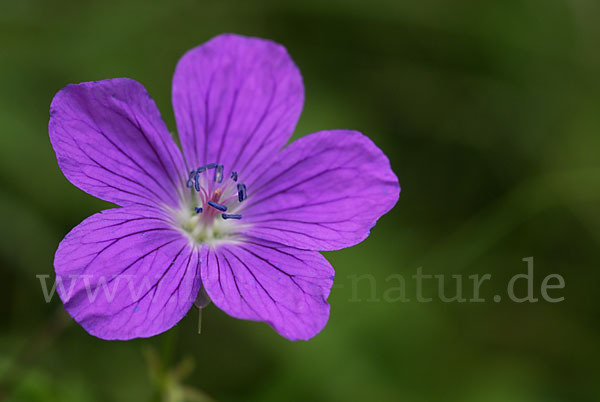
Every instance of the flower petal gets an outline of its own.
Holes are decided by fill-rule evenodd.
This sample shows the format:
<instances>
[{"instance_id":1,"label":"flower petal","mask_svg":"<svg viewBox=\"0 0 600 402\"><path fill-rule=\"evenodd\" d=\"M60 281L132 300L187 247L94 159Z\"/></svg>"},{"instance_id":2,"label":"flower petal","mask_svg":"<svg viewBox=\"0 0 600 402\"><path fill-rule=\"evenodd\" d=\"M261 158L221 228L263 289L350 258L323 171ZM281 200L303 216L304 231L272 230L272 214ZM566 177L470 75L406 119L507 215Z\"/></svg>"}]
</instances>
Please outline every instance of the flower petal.
<instances>
[{"instance_id":1,"label":"flower petal","mask_svg":"<svg viewBox=\"0 0 600 402\"><path fill-rule=\"evenodd\" d=\"M60 244L55 256L54 264L57 277L57 291L70 315L89 333L103 339L127 339L152 336L173 327L190 309L200 289L200 252L190 246L186 238L171 228L159 211L135 207L128 207L103 211L88 218L72 230Z\"/></svg>"},{"instance_id":2,"label":"flower petal","mask_svg":"<svg viewBox=\"0 0 600 402\"><path fill-rule=\"evenodd\" d=\"M287 142L293 132L303 106L304 90L300 73L284 47L268 40L228 34L218 36L204 44L189 51L179 61L174 75L172 97L179 135L188 165L192 167L214 162L225 165L227 175L229 171L248 172L256 168L265 157L271 156Z\"/></svg>"},{"instance_id":3,"label":"flower petal","mask_svg":"<svg viewBox=\"0 0 600 402\"><path fill-rule=\"evenodd\" d=\"M161 202L175 206L178 200L177 193L186 172L181 154L169 133L154 102L142 85L131 79L120 78L108 80L69 85L57 93L51 104L49 128L50 137L60 168L68 180L81 189L99 198L123 206L135 204L152 205Z\"/></svg>"},{"instance_id":4,"label":"flower petal","mask_svg":"<svg viewBox=\"0 0 600 402\"><path fill-rule=\"evenodd\" d=\"M248 185L248 197L243 212L244 223L250 224L244 233L295 247L312 250L333 250L351 246L360 242L366 238L379 217L389 211L397 202L400 189L397 178L393 172L386 156L371 140L358 132L342 130L320 132L299 139L290 145L278 155L265 173L253 176Z\"/></svg>"},{"instance_id":5,"label":"flower petal","mask_svg":"<svg viewBox=\"0 0 600 402\"><path fill-rule=\"evenodd\" d=\"M202 279L204 287L215 305L233 317L244 319L267 322L281 335L291 340L308 339L320 332L327 322L329 314L329 305L326 300L332 285L334 272L328 261L317 252L294 249L277 244L250 238L243 244L219 246L215 249L208 247L202 248Z\"/></svg>"}]
</instances>

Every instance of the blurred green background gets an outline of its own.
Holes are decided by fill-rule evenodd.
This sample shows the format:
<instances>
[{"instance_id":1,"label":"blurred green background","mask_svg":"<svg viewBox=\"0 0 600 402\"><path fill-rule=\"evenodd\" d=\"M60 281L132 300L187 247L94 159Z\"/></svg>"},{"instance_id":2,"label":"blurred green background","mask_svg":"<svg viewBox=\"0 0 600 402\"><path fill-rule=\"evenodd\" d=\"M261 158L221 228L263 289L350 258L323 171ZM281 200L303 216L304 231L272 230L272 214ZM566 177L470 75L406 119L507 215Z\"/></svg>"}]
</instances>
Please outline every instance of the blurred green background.
<instances>
[{"instance_id":1,"label":"blurred green background","mask_svg":"<svg viewBox=\"0 0 600 402\"><path fill-rule=\"evenodd\" d=\"M498 0L360 1L356 0L252 1L88 1L0 0L0 332L0 397L12 401L149 401L167 392L174 400L265 401L600 401L600 305L596 298L600 277L600 3L594 0ZM65 315L58 297L46 304L36 274L53 275L52 258L59 240L81 220L108 205L71 186L59 171L47 134L48 108L52 96L68 83L129 76L143 83L155 99L171 130L175 127L170 101L171 79L177 60L185 51L224 31L269 38L285 45L303 73L307 100L295 136L330 128L353 128L368 134L388 155L404 189L397 207L380 221L367 241L350 249L325 254L338 272L331 296L331 318L325 330L310 342L288 342L264 324L234 320L212 306L203 311L203 334L197 335L197 313L194 309L175 329L154 338L110 343L92 337ZM416 303L414 283L408 280L406 292L412 302L388 302L382 297L396 282L385 281L394 273L410 278L421 265L425 274L492 274L480 292L486 303L442 303L436 296L435 282L424 289L434 302ZM536 296L543 277L554 272L565 277L566 287L551 294L566 297L562 303L493 303L493 294L505 294L509 278L527 269L521 258L534 256ZM354 279L368 273L374 281Z\"/></svg>"}]
</instances>

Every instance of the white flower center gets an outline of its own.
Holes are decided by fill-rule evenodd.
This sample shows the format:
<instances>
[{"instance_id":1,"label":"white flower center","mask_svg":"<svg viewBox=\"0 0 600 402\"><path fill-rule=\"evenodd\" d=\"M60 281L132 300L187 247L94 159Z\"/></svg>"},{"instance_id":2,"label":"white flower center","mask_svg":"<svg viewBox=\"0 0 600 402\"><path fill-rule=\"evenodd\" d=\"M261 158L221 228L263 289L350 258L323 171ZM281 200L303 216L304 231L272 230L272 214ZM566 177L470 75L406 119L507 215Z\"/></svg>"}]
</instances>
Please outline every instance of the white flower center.
<instances>
[{"instance_id":1,"label":"white flower center","mask_svg":"<svg viewBox=\"0 0 600 402\"><path fill-rule=\"evenodd\" d=\"M220 243L235 243L238 239L237 233L243 226L241 210L242 204L247 198L245 184L238 182L238 172L232 172L230 177L224 181L223 172L223 165L212 163L191 171L184 191L185 195L178 210L172 212L178 228L184 232L193 243L214 245Z\"/></svg>"}]
</instances>

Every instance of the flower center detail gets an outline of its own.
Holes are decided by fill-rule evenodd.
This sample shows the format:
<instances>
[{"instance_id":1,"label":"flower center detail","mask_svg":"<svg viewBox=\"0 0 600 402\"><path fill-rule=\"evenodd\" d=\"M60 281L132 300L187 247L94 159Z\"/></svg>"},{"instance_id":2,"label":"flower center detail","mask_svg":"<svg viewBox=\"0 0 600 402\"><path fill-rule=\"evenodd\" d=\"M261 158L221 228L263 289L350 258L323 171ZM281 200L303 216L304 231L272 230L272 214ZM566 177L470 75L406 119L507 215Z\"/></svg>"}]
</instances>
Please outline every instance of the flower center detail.
<instances>
[{"instance_id":1,"label":"flower center detail","mask_svg":"<svg viewBox=\"0 0 600 402\"><path fill-rule=\"evenodd\" d=\"M235 235L235 226L233 222L243 219L240 212L241 204L247 199L247 190L245 184L238 182L238 173L233 171L228 178L224 178L224 166L216 163L211 163L190 171L186 185L188 191L184 192L187 196L178 212L177 220L179 225L195 242L211 244L233 239Z\"/></svg>"}]
</instances>

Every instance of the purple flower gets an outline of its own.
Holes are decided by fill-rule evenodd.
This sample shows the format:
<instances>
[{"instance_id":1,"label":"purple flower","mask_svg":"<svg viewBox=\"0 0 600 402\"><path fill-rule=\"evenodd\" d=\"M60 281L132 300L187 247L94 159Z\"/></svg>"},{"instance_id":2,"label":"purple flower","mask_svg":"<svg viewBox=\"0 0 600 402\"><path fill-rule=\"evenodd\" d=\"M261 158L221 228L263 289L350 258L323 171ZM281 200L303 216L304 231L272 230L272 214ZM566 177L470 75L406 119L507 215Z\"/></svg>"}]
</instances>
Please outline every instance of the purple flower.
<instances>
[{"instance_id":1,"label":"purple flower","mask_svg":"<svg viewBox=\"0 0 600 402\"><path fill-rule=\"evenodd\" d=\"M378 218L394 207L401 189L386 157L374 143L358 132L346 130L324 131L308 135L283 148L294 130L303 105L304 92L301 74L283 47L268 40L223 34L186 53L177 65L173 81L172 99L183 154L173 141L151 97L139 82L124 78L69 85L57 93L51 104L49 134L60 168L69 181L87 193L120 206L93 215L74 228L59 245L54 262L57 278L57 290L69 314L91 334L104 339L127 339L152 336L173 327L189 311L198 295L207 295L215 305L233 317L267 322L281 335L292 340L313 338L326 324L329 314L327 299L335 276L332 266L316 250L335 250L354 245L365 239Z\"/></svg>"}]
</instances>

